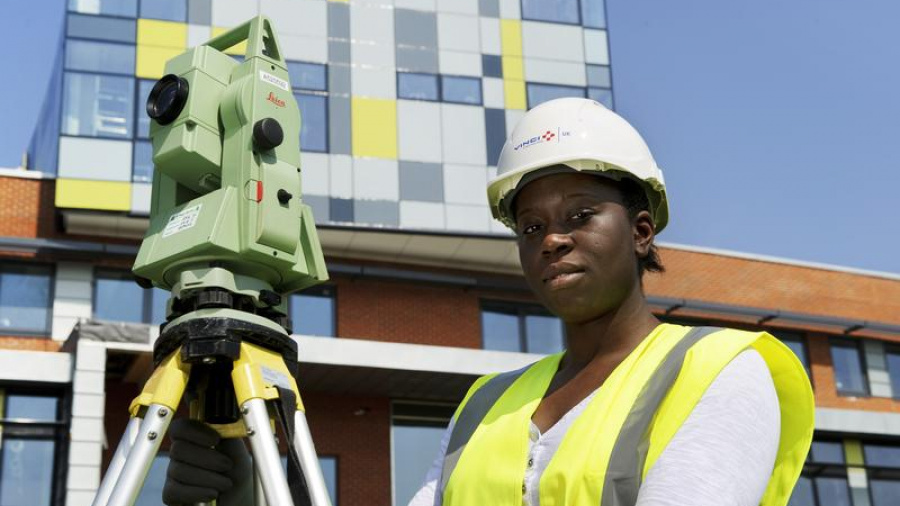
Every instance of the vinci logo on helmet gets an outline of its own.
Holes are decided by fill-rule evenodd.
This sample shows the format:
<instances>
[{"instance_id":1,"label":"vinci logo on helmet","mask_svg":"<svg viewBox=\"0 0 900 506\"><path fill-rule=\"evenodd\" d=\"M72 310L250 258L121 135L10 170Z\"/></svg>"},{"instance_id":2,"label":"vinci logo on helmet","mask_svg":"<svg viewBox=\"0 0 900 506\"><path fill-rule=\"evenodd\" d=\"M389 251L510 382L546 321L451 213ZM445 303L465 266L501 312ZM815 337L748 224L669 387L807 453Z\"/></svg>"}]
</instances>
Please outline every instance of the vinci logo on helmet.
<instances>
[{"instance_id":1,"label":"vinci logo on helmet","mask_svg":"<svg viewBox=\"0 0 900 506\"><path fill-rule=\"evenodd\" d=\"M547 130L539 135L531 137L514 145L514 150L516 151L533 146L534 145L549 142L560 142L561 137L567 137L571 135L571 131L562 131L560 127L558 127L554 130Z\"/></svg>"}]
</instances>

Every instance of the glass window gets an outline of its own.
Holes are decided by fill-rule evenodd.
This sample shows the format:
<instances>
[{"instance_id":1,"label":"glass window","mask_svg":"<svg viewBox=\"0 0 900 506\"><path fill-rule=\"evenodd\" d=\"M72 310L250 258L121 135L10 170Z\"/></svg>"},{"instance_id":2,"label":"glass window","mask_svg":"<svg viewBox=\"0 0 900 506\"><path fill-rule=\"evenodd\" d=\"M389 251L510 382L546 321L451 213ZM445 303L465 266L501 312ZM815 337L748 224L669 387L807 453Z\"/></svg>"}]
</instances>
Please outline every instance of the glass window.
<instances>
[{"instance_id":1,"label":"glass window","mask_svg":"<svg viewBox=\"0 0 900 506\"><path fill-rule=\"evenodd\" d=\"M888 345L886 349L885 357L886 355L887 368L891 382L893 395L894 398L900 398L900 347Z\"/></svg>"},{"instance_id":2,"label":"glass window","mask_svg":"<svg viewBox=\"0 0 900 506\"><path fill-rule=\"evenodd\" d=\"M136 17L137 11L137 0L68 0L68 9L71 11L89 14L100 14L113 16Z\"/></svg>"},{"instance_id":3,"label":"glass window","mask_svg":"<svg viewBox=\"0 0 900 506\"><path fill-rule=\"evenodd\" d=\"M479 78L448 76L442 76L442 97L444 101L458 103L479 105L482 103L481 82Z\"/></svg>"},{"instance_id":4,"label":"glass window","mask_svg":"<svg viewBox=\"0 0 900 506\"><path fill-rule=\"evenodd\" d=\"M3 444L0 450L0 504L9 505L50 506L53 483L55 444L53 440L36 440L9 436L3 438Z\"/></svg>"},{"instance_id":5,"label":"glass window","mask_svg":"<svg viewBox=\"0 0 900 506\"><path fill-rule=\"evenodd\" d=\"M604 0L581 0L581 9L582 23L585 27L596 28L606 28L606 23L604 5Z\"/></svg>"},{"instance_id":6,"label":"glass window","mask_svg":"<svg viewBox=\"0 0 900 506\"><path fill-rule=\"evenodd\" d=\"M402 73L398 73L398 98L407 99L437 101L439 96L438 89L438 83L437 76L432 74Z\"/></svg>"},{"instance_id":7,"label":"glass window","mask_svg":"<svg viewBox=\"0 0 900 506\"><path fill-rule=\"evenodd\" d=\"M869 479L869 484L872 500L872 506L895 506L900 495L900 480Z\"/></svg>"},{"instance_id":8,"label":"glass window","mask_svg":"<svg viewBox=\"0 0 900 506\"><path fill-rule=\"evenodd\" d=\"M137 137L142 138L149 138L150 118L146 111L146 106L149 95L156 81L142 80L138 80L138 94L137 101L135 105L136 109Z\"/></svg>"},{"instance_id":9,"label":"glass window","mask_svg":"<svg viewBox=\"0 0 900 506\"><path fill-rule=\"evenodd\" d=\"M154 167L152 159L152 143L148 141L136 141L134 144L134 163L132 180L138 182L151 182L152 180Z\"/></svg>"},{"instance_id":10,"label":"glass window","mask_svg":"<svg viewBox=\"0 0 900 506\"><path fill-rule=\"evenodd\" d=\"M122 138L130 138L132 134L134 87L134 80L126 77L106 76L75 73L66 73L65 78L63 102L63 119L62 130L64 134L86 136L100 136Z\"/></svg>"},{"instance_id":11,"label":"glass window","mask_svg":"<svg viewBox=\"0 0 900 506\"><path fill-rule=\"evenodd\" d=\"M151 1L142 1L140 5L140 17L182 22L186 21L187 17L187 9L186 0L153 0Z\"/></svg>"},{"instance_id":12,"label":"glass window","mask_svg":"<svg viewBox=\"0 0 900 506\"><path fill-rule=\"evenodd\" d=\"M812 462L830 464L843 464L845 461L844 456L843 445L841 442L825 441L813 441L811 445L810 455L809 457Z\"/></svg>"},{"instance_id":13,"label":"glass window","mask_svg":"<svg viewBox=\"0 0 900 506\"><path fill-rule=\"evenodd\" d=\"M0 331L7 334L16 332L39 333L48 333L50 326L51 304L51 271L49 267L32 265L0 264Z\"/></svg>"},{"instance_id":14,"label":"glass window","mask_svg":"<svg viewBox=\"0 0 900 506\"><path fill-rule=\"evenodd\" d=\"M483 348L488 350L507 351L521 351L519 323L519 319L516 314L512 314L483 310L481 314L481 319Z\"/></svg>"},{"instance_id":15,"label":"glass window","mask_svg":"<svg viewBox=\"0 0 900 506\"><path fill-rule=\"evenodd\" d=\"M801 475L798 480L793 490L787 506L816 506L815 498L813 490L812 478Z\"/></svg>"},{"instance_id":16,"label":"glass window","mask_svg":"<svg viewBox=\"0 0 900 506\"><path fill-rule=\"evenodd\" d=\"M896 468L900 469L900 446L894 446L874 444L865 444L864 449L865 461L867 466L882 467Z\"/></svg>"},{"instance_id":17,"label":"glass window","mask_svg":"<svg viewBox=\"0 0 900 506\"><path fill-rule=\"evenodd\" d=\"M294 334L309 336L336 337L336 327L335 292L333 287L323 287L317 286L300 293L291 295L289 302L289 314L292 321Z\"/></svg>"},{"instance_id":18,"label":"glass window","mask_svg":"<svg viewBox=\"0 0 900 506\"><path fill-rule=\"evenodd\" d=\"M596 101L602 104L609 109L613 109L613 98L612 91L608 89L596 88L590 87L587 91L588 98Z\"/></svg>"},{"instance_id":19,"label":"glass window","mask_svg":"<svg viewBox=\"0 0 900 506\"><path fill-rule=\"evenodd\" d=\"M585 92L584 88L569 86L532 83L527 83L527 87L528 107L532 108L542 103L553 99L565 97L585 97Z\"/></svg>"},{"instance_id":20,"label":"glass window","mask_svg":"<svg viewBox=\"0 0 900 506\"><path fill-rule=\"evenodd\" d=\"M137 285L132 274L126 271L98 270L94 283L93 318L110 321L159 324L165 320L165 305L170 292L155 288L148 290L144 289Z\"/></svg>"},{"instance_id":21,"label":"glass window","mask_svg":"<svg viewBox=\"0 0 900 506\"><path fill-rule=\"evenodd\" d=\"M6 409L3 417L10 419L22 419L44 421L54 421L58 419L57 411L59 398L50 396L40 396L28 395L10 394L6 396Z\"/></svg>"},{"instance_id":22,"label":"glass window","mask_svg":"<svg viewBox=\"0 0 900 506\"><path fill-rule=\"evenodd\" d=\"M526 315L525 320L526 334L527 344L526 348L529 353L550 354L563 350L564 346L564 332L562 322L559 318L550 316L534 315Z\"/></svg>"},{"instance_id":23,"label":"glass window","mask_svg":"<svg viewBox=\"0 0 900 506\"><path fill-rule=\"evenodd\" d=\"M159 452L154 459L149 472L134 506L159 506L161 501L163 489L165 484L166 476L169 460L168 454L164 452Z\"/></svg>"},{"instance_id":24,"label":"glass window","mask_svg":"<svg viewBox=\"0 0 900 506\"><path fill-rule=\"evenodd\" d=\"M119 44L72 39L68 39L66 45L65 69L106 73L133 75L135 71L135 46L128 44Z\"/></svg>"},{"instance_id":25,"label":"glass window","mask_svg":"<svg viewBox=\"0 0 900 506\"><path fill-rule=\"evenodd\" d=\"M406 506L423 482L427 471L440 450L440 440L456 408L451 405L403 403L393 403L391 435L393 467L392 471L394 506Z\"/></svg>"},{"instance_id":26,"label":"glass window","mask_svg":"<svg viewBox=\"0 0 900 506\"><path fill-rule=\"evenodd\" d=\"M578 24L580 21L578 0L522 0L522 18L530 20L545 21L561 23Z\"/></svg>"},{"instance_id":27,"label":"glass window","mask_svg":"<svg viewBox=\"0 0 900 506\"><path fill-rule=\"evenodd\" d=\"M300 110L301 118L300 144L302 150L318 152L327 152L328 144L327 101L327 96L302 93L294 93Z\"/></svg>"},{"instance_id":28,"label":"glass window","mask_svg":"<svg viewBox=\"0 0 900 506\"><path fill-rule=\"evenodd\" d=\"M810 374L807 355L805 340L804 336L799 334L791 334L783 332L775 332L774 335L787 346L791 349L791 350L798 358L805 368L808 375Z\"/></svg>"},{"instance_id":29,"label":"glass window","mask_svg":"<svg viewBox=\"0 0 900 506\"><path fill-rule=\"evenodd\" d=\"M56 450L56 441L62 438L66 425L60 421L66 416L58 413L59 397L45 394L37 394L0 389L0 420L8 419L15 420L15 424L0 422L0 504L7 505L49 506L57 503L60 498L54 496L54 477L57 473Z\"/></svg>"},{"instance_id":30,"label":"glass window","mask_svg":"<svg viewBox=\"0 0 900 506\"><path fill-rule=\"evenodd\" d=\"M323 474L324 481L327 489L333 506L338 506L339 503L337 493L337 458L333 456L318 456L318 462ZM281 458L282 468L287 472L287 464L288 456L284 454Z\"/></svg>"},{"instance_id":31,"label":"glass window","mask_svg":"<svg viewBox=\"0 0 900 506\"><path fill-rule=\"evenodd\" d=\"M819 500L820 506L853 506L850 496L848 482L846 477L815 477L815 487Z\"/></svg>"},{"instance_id":32,"label":"glass window","mask_svg":"<svg viewBox=\"0 0 900 506\"><path fill-rule=\"evenodd\" d=\"M483 348L488 350L521 352L543 354L556 353L563 350L565 345L564 328L560 319L548 314L542 307L498 302L488 302L482 305L481 318Z\"/></svg>"},{"instance_id":33,"label":"glass window","mask_svg":"<svg viewBox=\"0 0 900 506\"><path fill-rule=\"evenodd\" d=\"M321 64L287 61L288 71L292 87L296 89L303 89L321 91L327 91L326 66Z\"/></svg>"},{"instance_id":34,"label":"glass window","mask_svg":"<svg viewBox=\"0 0 900 506\"><path fill-rule=\"evenodd\" d=\"M862 356L857 341L834 338L830 340L831 346L831 354L834 367L835 380L838 393L848 395L868 395L867 381Z\"/></svg>"}]
</instances>

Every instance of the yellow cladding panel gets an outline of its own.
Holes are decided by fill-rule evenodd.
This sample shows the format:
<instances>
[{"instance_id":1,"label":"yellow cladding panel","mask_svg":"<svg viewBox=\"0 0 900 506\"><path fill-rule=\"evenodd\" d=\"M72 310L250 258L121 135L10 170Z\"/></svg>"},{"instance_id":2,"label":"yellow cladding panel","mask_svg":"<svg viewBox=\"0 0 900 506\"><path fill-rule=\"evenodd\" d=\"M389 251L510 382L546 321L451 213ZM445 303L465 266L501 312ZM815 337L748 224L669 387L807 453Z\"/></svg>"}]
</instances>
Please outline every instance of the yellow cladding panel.
<instances>
[{"instance_id":1,"label":"yellow cladding panel","mask_svg":"<svg viewBox=\"0 0 900 506\"><path fill-rule=\"evenodd\" d=\"M128 211L131 206L131 183L124 182L66 179L56 179L56 194L55 203L57 207L101 210Z\"/></svg>"},{"instance_id":2,"label":"yellow cladding panel","mask_svg":"<svg viewBox=\"0 0 900 506\"><path fill-rule=\"evenodd\" d=\"M163 21L147 19L138 19L137 30L137 44L173 48L183 50L187 47L187 25L183 23Z\"/></svg>"},{"instance_id":3,"label":"yellow cladding panel","mask_svg":"<svg viewBox=\"0 0 900 506\"><path fill-rule=\"evenodd\" d=\"M502 56L502 72L504 79L524 80L523 58L515 56Z\"/></svg>"},{"instance_id":4,"label":"yellow cladding panel","mask_svg":"<svg viewBox=\"0 0 900 506\"><path fill-rule=\"evenodd\" d=\"M860 441L847 439L843 441L846 463L849 465L864 466L864 460L862 448Z\"/></svg>"},{"instance_id":5,"label":"yellow cladding panel","mask_svg":"<svg viewBox=\"0 0 900 506\"><path fill-rule=\"evenodd\" d=\"M521 21L512 19L501 19L501 47L502 55L507 56L522 56L522 46Z\"/></svg>"},{"instance_id":6,"label":"yellow cladding panel","mask_svg":"<svg viewBox=\"0 0 900 506\"><path fill-rule=\"evenodd\" d=\"M397 125L396 100L382 99L354 98L352 100L352 147L353 155L392 159L397 159Z\"/></svg>"},{"instance_id":7,"label":"yellow cladding panel","mask_svg":"<svg viewBox=\"0 0 900 506\"><path fill-rule=\"evenodd\" d=\"M182 49L148 46L137 46L137 55L135 75L139 78L158 79L163 76L166 62L170 59L182 53Z\"/></svg>"},{"instance_id":8,"label":"yellow cladding panel","mask_svg":"<svg viewBox=\"0 0 900 506\"><path fill-rule=\"evenodd\" d=\"M504 85L505 107L508 109L512 109L525 110L527 106L526 97L525 84L523 81L511 80L504 80Z\"/></svg>"},{"instance_id":9,"label":"yellow cladding panel","mask_svg":"<svg viewBox=\"0 0 900 506\"><path fill-rule=\"evenodd\" d=\"M244 41L223 52L227 54L245 56L247 48L247 43L248 42ZM230 30L229 28L219 27L212 27L211 37L215 37Z\"/></svg>"}]
</instances>

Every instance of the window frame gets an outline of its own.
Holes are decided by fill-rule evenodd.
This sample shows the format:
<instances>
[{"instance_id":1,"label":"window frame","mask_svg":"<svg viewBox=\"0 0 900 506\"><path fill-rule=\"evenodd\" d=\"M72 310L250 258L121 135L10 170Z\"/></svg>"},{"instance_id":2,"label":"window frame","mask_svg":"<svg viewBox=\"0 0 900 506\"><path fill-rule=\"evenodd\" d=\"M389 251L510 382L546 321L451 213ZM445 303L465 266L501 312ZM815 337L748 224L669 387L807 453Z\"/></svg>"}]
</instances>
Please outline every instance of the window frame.
<instances>
[{"instance_id":1,"label":"window frame","mask_svg":"<svg viewBox=\"0 0 900 506\"><path fill-rule=\"evenodd\" d=\"M527 17L526 14L525 4L526 0L520 0L520 5L521 21L531 21L556 24L567 26L583 26L583 19L582 2L586 0L572 0L575 4L575 8L577 21L573 22L544 19L532 17ZM604 12L605 10L605 0L604 2ZM531 0L534 1L541 1L539 0Z\"/></svg>"},{"instance_id":2,"label":"window frame","mask_svg":"<svg viewBox=\"0 0 900 506\"><path fill-rule=\"evenodd\" d=\"M891 370L887 357L888 354L894 354L900 356L900 344L889 342L883 342L885 358L885 368L888 374L888 378L891 383L892 391L892 400L900 400L900 389L893 389L893 378L895 374L900 378L900 370L894 371Z\"/></svg>"},{"instance_id":3,"label":"window frame","mask_svg":"<svg viewBox=\"0 0 900 506\"><path fill-rule=\"evenodd\" d=\"M56 265L39 262L34 263L17 261L2 260L0 263L0 276L10 268L38 268L45 269L48 274L49 281L47 305L47 315L44 329L39 331L12 327L2 330L3 334L25 337L50 337L52 334L53 310L53 303L55 298L56 278Z\"/></svg>"},{"instance_id":4,"label":"window frame","mask_svg":"<svg viewBox=\"0 0 900 506\"><path fill-rule=\"evenodd\" d=\"M482 84L482 77L478 77L452 74L438 74L438 78L439 102L453 104L476 106L483 106L484 100L484 93ZM445 86L445 79L469 80L478 86L478 102L469 102L457 100L452 100L447 98L446 93L447 86Z\"/></svg>"},{"instance_id":5,"label":"window frame","mask_svg":"<svg viewBox=\"0 0 900 506\"><path fill-rule=\"evenodd\" d=\"M398 71L396 73L396 90L397 100L409 100L436 103L441 103L443 95L442 84L442 75L437 73L405 71ZM401 95L401 77L404 75L421 76L433 78L435 82L435 98L421 98L405 96Z\"/></svg>"},{"instance_id":6,"label":"window frame","mask_svg":"<svg viewBox=\"0 0 900 506\"><path fill-rule=\"evenodd\" d=\"M62 95L60 98L60 110L59 114L60 130L60 137L66 137L92 139L101 139L121 141L149 140L149 137L137 137L137 118L138 112L135 108L136 102L139 97L139 79L129 75L64 69L62 80ZM132 114L130 130L130 135L124 136L115 136L106 134L94 135L90 135L74 133L68 133L65 128L67 83L66 76L70 74L74 74L99 77L108 77L131 80L133 84L132 91Z\"/></svg>"},{"instance_id":7,"label":"window frame","mask_svg":"<svg viewBox=\"0 0 900 506\"><path fill-rule=\"evenodd\" d=\"M517 316L519 348L517 352L522 353L535 353L528 350L527 343L528 338L526 320L527 316L540 316L558 318L541 305L532 303L504 301L492 299L481 299L480 304L479 323L482 328L480 333L481 343L481 349L488 350L485 346L485 334L481 317L482 313L486 311ZM563 349L565 349L567 340L565 325L560 321L563 343Z\"/></svg>"},{"instance_id":8,"label":"window frame","mask_svg":"<svg viewBox=\"0 0 900 506\"><path fill-rule=\"evenodd\" d=\"M324 137L324 146L322 150L302 146L302 122L298 141L301 151L317 153L330 153L331 143L330 132L331 128L330 121L330 107L329 72L328 65L323 63L298 60L285 60L286 68L293 64L307 65L321 68L323 72L323 87L321 88L299 86L298 83L291 81L291 93L297 103L298 112L300 108L299 99L300 95L321 97L324 102L324 116L325 124L321 126L321 130ZM303 121L301 114L301 122Z\"/></svg>"},{"instance_id":9,"label":"window frame","mask_svg":"<svg viewBox=\"0 0 900 506\"><path fill-rule=\"evenodd\" d=\"M812 379L811 371L811 367L809 353L809 347L807 341L807 334L803 332L796 332L778 331L774 330L770 332L777 339L783 342L787 341L796 342L800 344L802 348L803 356L799 357L803 364L809 378Z\"/></svg>"},{"instance_id":10,"label":"window frame","mask_svg":"<svg viewBox=\"0 0 900 506\"><path fill-rule=\"evenodd\" d=\"M859 339L851 339L840 337L829 337L829 350L832 361L832 368L835 372L835 389L838 396L853 397L871 397L871 389L868 374L868 365L866 361L865 352L862 348L863 341ZM859 358L861 371L862 375L863 391L842 390L838 388L836 370L833 359L833 347L854 348L857 352Z\"/></svg>"}]
</instances>

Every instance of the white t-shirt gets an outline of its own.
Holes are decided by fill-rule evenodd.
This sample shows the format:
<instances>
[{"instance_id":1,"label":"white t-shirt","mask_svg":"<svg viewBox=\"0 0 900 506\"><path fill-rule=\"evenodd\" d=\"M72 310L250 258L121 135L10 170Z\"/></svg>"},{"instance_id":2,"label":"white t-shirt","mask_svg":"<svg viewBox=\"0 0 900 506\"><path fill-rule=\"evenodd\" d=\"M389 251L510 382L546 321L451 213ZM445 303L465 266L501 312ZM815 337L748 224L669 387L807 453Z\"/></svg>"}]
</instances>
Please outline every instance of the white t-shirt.
<instances>
[{"instance_id":1,"label":"white t-shirt","mask_svg":"<svg viewBox=\"0 0 900 506\"><path fill-rule=\"evenodd\" d=\"M636 506L758 506L773 470L780 438L780 407L772 378L762 357L752 348L737 355L719 374L648 472L640 488ZM528 462L524 463L526 469L523 506L539 506L538 484L542 474L571 424L585 408L596 391L572 409L543 435L532 423ZM442 495L438 490L443 461L453 427L452 421L441 440L441 450L428 472L424 483L408 506L442 506Z\"/></svg>"}]
</instances>

